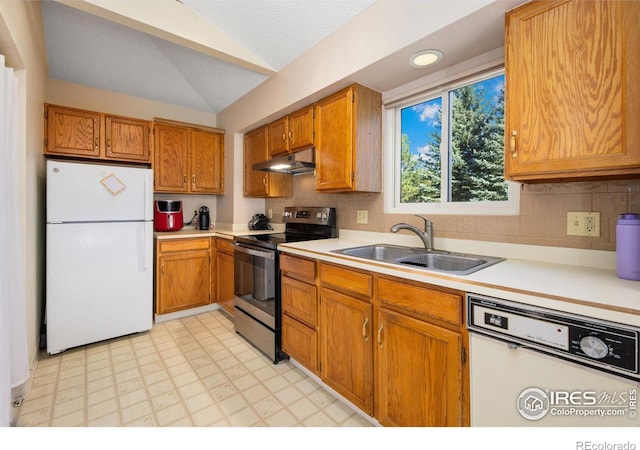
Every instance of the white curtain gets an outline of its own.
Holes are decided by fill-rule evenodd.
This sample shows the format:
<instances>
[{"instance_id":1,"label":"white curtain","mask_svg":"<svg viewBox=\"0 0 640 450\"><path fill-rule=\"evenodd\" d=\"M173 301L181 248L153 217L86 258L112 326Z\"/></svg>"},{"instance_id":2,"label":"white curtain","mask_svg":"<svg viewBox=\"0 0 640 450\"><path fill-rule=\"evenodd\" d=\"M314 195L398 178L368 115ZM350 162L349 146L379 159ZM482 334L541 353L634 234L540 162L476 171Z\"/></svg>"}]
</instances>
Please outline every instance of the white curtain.
<instances>
[{"instance_id":1,"label":"white curtain","mask_svg":"<svg viewBox=\"0 0 640 450\"><path fill-rule=\"evenodd\" d=\"M23 251L24 236L20 225L21 197L20 180L21 166L18 143L18 84L12 68L5 67L5 58L0 54L0 202L3 212L0 216L0 426L9 426L11 418L12 389L22 385L27 381L29 374L27 341L26 336L25 277Z\"/></svg>"}]
</instances>

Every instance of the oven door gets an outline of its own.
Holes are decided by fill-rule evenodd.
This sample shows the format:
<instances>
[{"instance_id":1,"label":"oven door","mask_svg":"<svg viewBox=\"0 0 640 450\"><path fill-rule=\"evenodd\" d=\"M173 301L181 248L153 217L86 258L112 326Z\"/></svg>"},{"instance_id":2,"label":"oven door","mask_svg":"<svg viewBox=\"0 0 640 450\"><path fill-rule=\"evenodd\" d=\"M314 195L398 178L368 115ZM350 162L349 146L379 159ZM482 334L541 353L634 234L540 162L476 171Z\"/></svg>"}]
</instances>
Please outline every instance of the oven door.
<instances>
[{"instance_id":1,"label":"oven door","mask_svg":"<svg viewBox=\"0 0 640 450\"><path fill-rule=\"evenodd\" d=\"M240 309L245 313L272 329L276 328L275 320L276 316L275 306L276 302L276 277L277 251L273 250L254 247L241 243L236 243L234 255L234 278L235 307Z\"/></svg>"}]
</instances>

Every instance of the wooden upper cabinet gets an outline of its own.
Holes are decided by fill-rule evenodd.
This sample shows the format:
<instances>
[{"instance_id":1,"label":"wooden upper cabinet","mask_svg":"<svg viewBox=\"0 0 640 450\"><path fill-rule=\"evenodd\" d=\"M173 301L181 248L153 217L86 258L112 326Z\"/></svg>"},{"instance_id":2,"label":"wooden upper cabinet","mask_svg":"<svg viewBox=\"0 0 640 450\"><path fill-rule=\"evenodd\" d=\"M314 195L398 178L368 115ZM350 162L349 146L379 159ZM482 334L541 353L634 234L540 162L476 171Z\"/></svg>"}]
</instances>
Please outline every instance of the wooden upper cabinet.
<instances>
[{"instance_id":1,"label":"wooden upper cabinet","mask_svg":"<svg viewBox=\"0 0 640 450\"><path fill-rule=\"evenodd\" d=\"M151 162L150 131L150 123L147 121L106 115L105 118L106 158L113 159L138 161L141 162Z\"/></svg>"},{"instance_id":2,"label":"wooden upper cabinet","mask_svg":"<svg viewBox=\"0 0 640 450\"><path fill-rule=\"evenodd\" d=\"M269 158L268 153L268 137L269 127L266 125L244 134L244 176L243 180L245 197L288 197L293 195L293 175L289 174L285 174L256 171L252 170L253 164L265 161Z\"/></svg>"},{"instance_id":3,"label":"wooden upper cabinet","mask_svg":"<svg viewBox=\"0 0 640 450\"><path fill-rule=\"evenodd\" d=\"M150 124L148 121L53 105L45 105L45 121L46 137L44 155L54 155L83 158L147 163L151 162Z\"/></svg>"},{"instance_id":4,"label":"wooden upper cabinet","mask_svg":"<svg viewBox=\"0 0 640 450\"><path fill-rule=\"evenodd\" d=\"M316 190L342 192L360 191L365 192L381 192L381 94L363 86L355 84L319 101L315 106Z\"/></svg>"},{"instance_id":5,"label":"wooden upper cabinet","mask_svg":"<svg viewBox=\"0 0 640 450\"><path fill-rule=\"evenodd\" d=\"M505 173L507 180L540 181L590 179L640 174L640 101L640 59L640 2L606 1L531 1L506 14L506 56Z\"/></svg>"},{"instance_id":6,"label":"wooden upper cabinet","mask_svg":"<svg viewBox=\"0 0 640 450\"><path fill-rule=\"evenodd\" d=\"M314 142L314 106L310 105L293 113L279 119L269 124L269 155L273 156L288 153L295 152L313 146Z\"/></svg>"},{"instance_id":7,"label":"wooden upper cabinet","mask_svg":"<svg viewBox=\"0 0 640 450\"><path fill-rule=\"evenodd\" d=\"M214 194L220 194L224 192L224 133L175 124L156 122L154 128L155 135L154 190L160 192Z\"/></svg>"},{"instance_id":8,"label":"wooden upper cabinet","mask_svg":"<svg viewBox=\"0 0 640 450\"><path fill-rule=\"evenodd\" d=\"M214 133L197 130L191 130L191 192L214 193L223 193L223 189L224 183L223 179L224 143L224 135L220 133Z\"/></svg>"},{"instance_id":9,"label":"wooden upper cabinet","mask_svg":"<svg viewBox=\"0 0 640 450\"><path fill-rule=\"evenodd\" d=\"M45 105L45 113L46 139L45 154L52 154L70 156L100 157L101 153L100 140L100 114L88 111L84 111L51 105Z\"/></svg>"},{"instance_id":10,"label":"wooden upper cabinet","mask_svg":"<svg viewBox=\"0 0 640 450\"><path fill-rule=\"evenodd\" d=\"M165 192L187 192L188 188L187 177L188 177L187 156L189 142L188 130L183 127L179 127L161 124L155 124L154 128L155 138L154 186L154 191Z\"/></svg>"}]
</instances>

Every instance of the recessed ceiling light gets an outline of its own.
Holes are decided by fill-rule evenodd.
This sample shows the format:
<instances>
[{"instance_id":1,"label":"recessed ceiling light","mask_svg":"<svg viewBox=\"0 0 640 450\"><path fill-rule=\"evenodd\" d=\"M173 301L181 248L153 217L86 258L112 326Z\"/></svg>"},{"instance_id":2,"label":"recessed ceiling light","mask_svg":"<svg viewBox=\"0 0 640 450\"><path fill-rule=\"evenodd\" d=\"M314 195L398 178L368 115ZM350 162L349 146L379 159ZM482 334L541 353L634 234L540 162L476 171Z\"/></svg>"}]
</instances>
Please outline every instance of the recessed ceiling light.
<instances>
[{"instance_id":1,"label":"recessed ceiling light","mask_svg":"<svg viewBox=\"0 0 640 450\"><path fill-rule=\"evenodd\" d=\"M410 65L416 68L420 68L432 65L438 62L443 58L443 54L440 50L431 49L429 50L424 50L414 53L411 57L409 61Z\"/></svg>"}]
</instances>

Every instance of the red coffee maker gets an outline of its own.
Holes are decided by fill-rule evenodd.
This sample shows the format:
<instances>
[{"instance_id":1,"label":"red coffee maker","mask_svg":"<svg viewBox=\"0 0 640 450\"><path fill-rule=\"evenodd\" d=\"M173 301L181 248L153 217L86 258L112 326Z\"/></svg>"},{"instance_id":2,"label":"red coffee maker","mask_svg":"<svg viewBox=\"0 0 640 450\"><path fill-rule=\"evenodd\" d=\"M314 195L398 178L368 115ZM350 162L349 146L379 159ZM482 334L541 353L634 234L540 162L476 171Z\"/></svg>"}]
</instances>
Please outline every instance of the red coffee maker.
<instances>
[{"instance_id":1,"label":"red coffee maker","mask_svg":"<svg viewBox=\"0 0 640 450\"><path fill-rule=\"evenodd\" d=\"M184 224L183 225L182 201L166 200L155 200L154 217L154 230L163 232L170 231L178 231L182 229Z\"/></svg>"}]
</instances>

